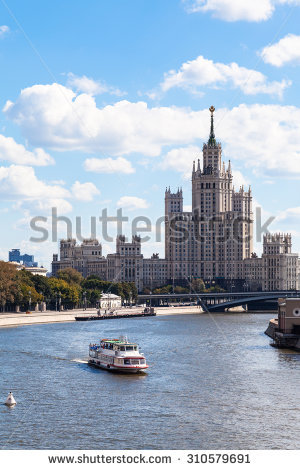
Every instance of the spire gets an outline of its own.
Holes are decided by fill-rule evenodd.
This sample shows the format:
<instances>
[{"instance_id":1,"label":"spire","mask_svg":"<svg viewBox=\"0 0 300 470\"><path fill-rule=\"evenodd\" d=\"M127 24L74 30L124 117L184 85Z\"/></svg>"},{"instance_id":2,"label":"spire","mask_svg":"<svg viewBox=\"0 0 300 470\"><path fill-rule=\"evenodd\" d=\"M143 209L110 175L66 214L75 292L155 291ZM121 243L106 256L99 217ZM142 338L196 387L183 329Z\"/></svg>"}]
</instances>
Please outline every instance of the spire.
<instances>
[{"instance_id":1,"label":"spire","mask_svg":"<svg viewBox=\"0 0 300 470\"><path fill-rule=\"evenodd\" d=\"M209 147L210 146L217 146L214 131L214 121L213 114L215 110L214 106L211 106L209 109L209 110L211 113L211 123L210 134L208 142Z\"/></svg>"},{"instance_id":2,"label":"spire","mask_svg":"<svg viewBox=\"0 0 300 470\"><path fill-rule=\"evenodd\" d=\"M195 173L195 161L193 161L193 173Z\"/></svg>"},{"instance_id":3,"label":"spire","mask_svg":"<svg viewBox=\"0 0 300 470\"><path fill-rule=\"evenodd\" d=\"M198 162L197 171L200 171L200 159L198 159Z\"/></svg>"},{"instance_id":4,"label":"spire","mask_svg":"<svg viewBox=\"0 0 300 470\"><path fill-rule=\"evenodd\" d=\"M231 165L231 161L229 159L228 168L228 172L231 176L232 172Z\"/></svg>"}]
</instances>

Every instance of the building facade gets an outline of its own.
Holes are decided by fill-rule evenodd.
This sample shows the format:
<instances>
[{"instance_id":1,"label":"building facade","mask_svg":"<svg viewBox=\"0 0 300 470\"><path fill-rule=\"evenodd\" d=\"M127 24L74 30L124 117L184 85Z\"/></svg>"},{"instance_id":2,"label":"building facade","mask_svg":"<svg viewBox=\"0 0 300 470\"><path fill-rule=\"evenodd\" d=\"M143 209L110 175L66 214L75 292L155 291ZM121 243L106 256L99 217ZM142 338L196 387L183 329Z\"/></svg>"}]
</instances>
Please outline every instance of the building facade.
<instances>
[{"instance_id":1,"label":"building facade","mask_svg":"<svg viewBox=\"0 0 300 470\"><path fill-rule=\"evenodd\" d=\"M263 238L263 252L261 258L253 256L249 259L244 259L244 276L246 284L250 286L250 290L274 291L279 290L295 290L299 288L299 259L297 253L292 253L292 242L290 234L284 234L277 233L273 234L266 234Z\"/></svg>"},{"instance_id":2,"label":"building facade","mask_svg":"<svg viewBox=\"0 0 300 470\"><path fill-rule=\"evenodd\" d=\"M9 262L15 262L23 265L29 267L37 267L38 263L34 261L34 255L30 255L26 254L22 255L21 256L20 249L12 249L9 253Z\"/></svg>"},{"instance_id":3,"label":"building facade","mask_svg":"<svg viewBox=\"0 0 300 470\"><path fill-rule=\"evenodd\" d=\"M54 253L52 264L52 274L55 276L58 270L69 268L73 268L80 272L84 278L94 274L98 275L105 280L107 276L107 262L106 258L102 256L102 247L98 240L94 239L85 239L81 245L77 245L75 239L60 240L60 260L58 260L58 255Z\"/></svg>"},{"instance_id":4,"label":"building facade","mask_svg":"<svg viewBox=\"0 0 300 470\"><path fill-rule=\"evenodd\" d=\"M200 278L209 284L213 282L227 289L242 290L271 290L294 289L299 287L299 263L298 254L292 253L290 235L268 234L264 237L262 258L257 257L253 252L253 221L251 188L246 189L242 186L236 190L233 185L232 170L230 160L226 166L222 158L222 145L216 141L214 130L214 107L210 107L211 116L209 140L203 146L202 166L199 159L193 163L192 174L192 210L188 212L183 210L183 197L182 188L173 193L169 187L165 192L165 259L160 259L157 253L148 259L143 257L140 237L134 235L131 242L127 241L124 235L118 235L116 242L116 252L103 257L101 245L98 240L85 240L79 247L73 239L60 241L60 261L57 255L53 255L52 270L54 276L59 269L70 267L77 269L85 277L95 273L104 280L115 282L134 282L139 291L146 287L150 289L168 284L176 284L187 285L194 278Z\"/></svg>"},{"instance_id":5,"label":"building facade","mask_svg":"<svg viewBox=\"0 0 300 470\"><path fill-rule=\"evenodd\" d=\"M229 283L241 284L243 277L243 260L251 255L252 250L253 230L252 197L250 188L246 191L242 186L236 192L232 183L232 173L230 160L226 168L222 158L222 145L216 141L214 131L214 108L210 107L211 124L208 142L203 145L202 169L198 158L197 164L193 163L192 176L192 212L183 212L183 198L181 189L174 193L167 189L165 193L165 256L169 266L169 278L181 282L192 277L200 278L206 281L217 280L222 286L227 287Z\"/></svg>"}]
</instances>

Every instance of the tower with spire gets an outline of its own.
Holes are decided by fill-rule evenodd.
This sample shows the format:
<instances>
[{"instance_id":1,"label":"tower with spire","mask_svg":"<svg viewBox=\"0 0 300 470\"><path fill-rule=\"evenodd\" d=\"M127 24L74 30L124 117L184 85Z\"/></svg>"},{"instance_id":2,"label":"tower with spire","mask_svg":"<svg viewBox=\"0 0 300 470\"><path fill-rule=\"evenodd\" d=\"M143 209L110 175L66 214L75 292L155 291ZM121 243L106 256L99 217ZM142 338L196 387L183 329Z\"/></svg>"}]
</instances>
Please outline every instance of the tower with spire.
<instances>
[{"instance_id":1,"label":"tower with spire","mask_svg":"<svg viewBox=\"0 0 300 470\"><path fill-rule=\"evenodd\" d=\"M252 249L252 198L250 188L247 192L242 186L236 193L233 187L233 177L230 159L226 165L222 158L222 146L216 139L214 125L214 115L215 109L213 105L209 108L210 114L210 131L208 141L203 146L202 169L199 158L193 162L192 175L192 213L185 213L181 220L181 229L188 233L188 239L180 243L175 243L174 251L169 241L170 231L170 215L172 208L181 206L175 201L178 195L166 191L166 215L168 214L169 221L166 227L166 256L173 277L187 275L191 277L199 277L205 280L223 280L226 288L226 280L234 281L243 278L243 259L250 256ZM179 258L179 252L186 257ZM182 192L180 196L182 201Z\"/></svg>"}]
</instances>

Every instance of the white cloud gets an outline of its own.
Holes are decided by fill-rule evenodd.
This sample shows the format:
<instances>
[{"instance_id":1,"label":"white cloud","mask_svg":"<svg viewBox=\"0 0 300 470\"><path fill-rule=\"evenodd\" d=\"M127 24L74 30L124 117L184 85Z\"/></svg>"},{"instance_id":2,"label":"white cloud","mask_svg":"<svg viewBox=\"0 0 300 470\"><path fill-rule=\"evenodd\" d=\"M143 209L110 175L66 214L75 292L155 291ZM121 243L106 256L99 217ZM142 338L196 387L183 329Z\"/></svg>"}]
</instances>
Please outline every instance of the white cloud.
<instances>
[{"instance_id":1,"label":"white cloud","mask_svg":"<svg viewBox=\"0 0 300 470\"><path fill-rule=\"evenodd\" d=\"M32 167L17 165L12 165L8 167L0 167L0 200L11 201L16 201L13 209L20 209L35 215L42 215L46 212L49 213L52 207L57 207L61 213L71 212L72 208L71 204L65 199L71 196L69 191L59 185L52 184L48 184L38 179Z\"/></svg>"},{"instance_id":2,"label":"white cloud","mask_svg":"<svg viewBox=\"0 0 300 470\"><path fill-rule=\"evenodd\" d=\"M72 194L75 199L82 201L92 201L94 197L95 196L100 194L100 192L94 184L90 182L82 183L81 184L78 180L73 184L72 189Z\"/></svg>"},{"instance_id":3,"label":"white cloud","mask_svg":"<svg viewBox=\"0 0 300 470\"><path fill-rule=\"evenodd\" d=\"M278 216L276 217L276 221L280 222L284 221L286 225L292 226L293 228L297 228L300 233L300 206L296 206L298 207L289 208L285 210L280 212Z\"/></svg>"},{"instance_id":4,"label":"white cloud","mask_svg":"<svg viewBox=\"0 0 300 470\"><path fill-rule=\"evenodd\" d=\"M65 189L57 185L48 185L37 178L33 168L19 165L12 165L9 167L0 167L0 195L4 195L4 199L13 199L21 197L27 199L39 199L52 198L54 193L56 198L67 197L69 196L69 192Z\"/></svg>"},{"instance_id":5,"label":"white cloud","mask_svg":"<svg viewBox=\"0 0 300 470\"><path fill-rule=\"evenodd\" d=\"M112 155L120 155L137 152L140 160L146 157L160 156L164 148L196 146L199 142L207 141L210 124L210 116L207 109L194 111L189 108L167 107L149 107L143 102L134 103L123 101L98 109L93 98L87 95L76 96L72 91L57 85L39 85L23 90L15 104L11 103L6 106L6 115L18 123L26 137L33 144L45 145L63 150L103 151ZM300 177L300 109L294 106L266 105L250 105L242 104L231 109L217 109L215 116L215 128L217 139L221 141L226 159L231 158L268 177L279 176ZM93 171L94 162L84 165Z\"/></svg>"},{"instance_id":6,"label":"white cloud","mask_svg":"<svg viewBox=\"0 0 300 470\"><path fill-rule=\"evenodd\" d=\"M95 158L90 158L85 160L84 165L84 170L97 173L119 173L130 174L135 172L135 170L132 166L130 161L122 157L115 158L117 159L109 158L101 158L103 159Z\"/></svg>"},{"instance_id":7,"label":"white cloud","mask_svg":"<svg viewBox=\"0 0 300 470\"><path fill-rule=\"evenodd\" d=\"M281 39L275 44L265 47L260 54L264 61L265 62L277 67L280 67L286 64L291 63L300 64L300 35L289 34Z\"/></svg>"},{"instance_id":8,"label":"white cloud","mask_svg":"<svg viewBox=\"0 0 300 470\"><path fill-rule=\"evenodd\" d=\"M240 186L244 186L246 189L249 185L249 183L248 181L244 176L241 171L233 169L233 185L234 185L236 190L238 190Z\"/></svg>"},{"instance_id":9,"label":"white cloud","mask_svg":"<svg viewBox=\"0 0 300 470\"><path fill-rule=\"evenodd\" d=\"M10 31L9 27L6 25L1 25L0 28L0 38L2 37Z\"/></svg>"},{"instance_id":10,"label":"white cloud","mask_svg":"<svg viewBox=\"0 0 300 470\"><path fill-rule=\"evenodd\" d=\"M292 106L264 105L259 104L248 106L243 104L229 111L221 110L216 113L216 131L218 139L223 143L223 151L230 158L244 163L245 167L252 168L257 174L264 175L285 177L283 176L300 177L300 109Z\"/></svg>"},{"instance_id":11,"label":"white cloud","mask_svg":"<svg viewBox=\"0 0 300 470\"><path fill-rule=\"evenodd\" d=\"M58 215L69 213L72 211L72 206L70 202L65 199L52 197L47 197L44 199L26 199L19 201L18 200L14 206L14 209L20 209L27 212L32 215L39 215L43 216L51 214L52 208L56 208ZM28 217L27 220L27 227L28 225Z\"/></svg>"},{"instance_id":12,"label":"white cloud","mask_svg":"<svg viewBox=\"0 0 300 470\"><path fill-rule=\"evenodd\" d=\"M151 108L144 102L133 103L125 100L98 109L94 98L86 94L75 95L73 91L58 84L50 85L37 85L23 90L15 103L8 101L3 109L6 116L18 124L26 138L34 145L44 146L58 150L77 150L91 152L100 152L116 156L127 154L134 152L148 156L158 156L163 146L168 145L189 144L196 136L201 137L201 131L206 132L207 127L201 124L206 122L207 111L193 112L188 109L182 108L155 107Z\"/></svg>"},{"instance_id":13,"label":"white cloud","mask_svg":"<svg viewBox=\"0 0 300 470\"><path fill-rule=\"evenodd\" d=\"M23 145L16 143L14 139L10 137L6 137L0 134L0 160L8 161L14 163L24 165L30 165L43 166L55 163L54 162L53 158L48 154L41 148L37 148L32 151L27 150Z\"/></svg>"},{"instance_id":14,"label":"white cloud","mask_svg":"<svg viewBox=\"0 0 300 470\"><path fill-rule=\"evenodd\" d=\"M200 12L204 13L211 12L213 17L221 19L230 22L239 21L258 22L270 19L277 5L282 4L300 6L300 0L222 0L182 0L182 2L185 6L188 13L195 13Z\"/></svg>"},{"instance_id":15,"label":"white cloud","mask_svg":"<svg viewBox=\"0 0 300 470\"><path fill-rule=\"evenodd\" d=\"M122 196L117 203L117 206L125 209L125 208L129 210L141 209L148 208L149 206L148 202L144 199L138 197L130 196Z\"/></svg>"},{"instance_id":16,"label":"white cloud","mask_svg":"<svg viewBox=\"0 0 300 470\"><path fill-rule=\"evenodd\" d=\"M211 12L212 16L230 22L243 20L251 22L251 21L256 22L268 20L272 16L274 9L274 0L196 0L183 0L183 2L186 6L186 8L189 13L202 12L204 13Z\"/></svg>"},{"instance_id":17,"label":"white cloud","mask_svg":"<svg viewBox=\"0 0 300 470\"><path fill-rule=\"evenodd\" d=\"M164 80L161 84L161 89L165 92L175 87L181 88L196 92L201 88L207 86L212 88L223 87L227 85L241 89L247 95L255 95L259 93L281 96L285 88L292 83L286 80L269 82L266 76L260 72L242 67L235 63L226 64L214 62L205 58L200 55L194 60L183 63L179 71L171 70L164 75Z\"/></svg>"},{"instance_id":18,"label":"white cloud","mask_svg":"<svg viewBox=\"0 0 300 470\"><path fill-rule=\"evenodd\" d=\"M82 92L93 96L100 94L107 93L118 96L122 96L126 94L117 88L110 86L103 82L97 81L86 76L85 75L81 76L77 76L72 73L68 73L68 77L67 86L73 89L78 92Z\"/></svg>"},{"instance_id":19,"label":"white cloud","mask_svg":"<svg viewBox=\"0 0 300 470\"><path fill-rule=\"evenodd\" d=\"M202 162L202 152L200 147L194 146L186 146L188 147L175 148L166 153L163 157L161 162L158 166L165 171L170 169L182 173L185 179L190 179L192 170L193 161L199 158Z\"/></svg>"}]
</instances>

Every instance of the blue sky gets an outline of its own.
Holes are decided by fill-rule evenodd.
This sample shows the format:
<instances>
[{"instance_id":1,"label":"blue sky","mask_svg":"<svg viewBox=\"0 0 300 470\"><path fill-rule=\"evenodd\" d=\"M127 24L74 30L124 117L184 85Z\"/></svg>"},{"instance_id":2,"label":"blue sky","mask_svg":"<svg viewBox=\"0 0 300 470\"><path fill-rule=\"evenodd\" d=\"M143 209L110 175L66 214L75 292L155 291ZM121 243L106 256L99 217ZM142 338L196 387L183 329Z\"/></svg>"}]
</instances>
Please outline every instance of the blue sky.
<instances>
[{"instance_id":1,"label":"blue sky","mask_svg":"<svg viewBox=\"0 0 300 470\"><path fill-rule=\"evenodd\" d=\"M49 221L40 225L49 228L51 207L57 207L58 214L69 218L82 217L85 235L89 235L89 217L99 217L104 207L112 217L120 207L130 220L137 216L145 216L154 221L164 213L164 188L183 186L185 207L191 204L190 178L193 159L201 158L201 148L209 133L209 105L216 106L215 127L217 139L222 143L224 161L231 158L236 186L252 184L254 206L262 207L262 222L274 215L270 231L293 232L294 252L300 249L300 212L299 189L300 167L300 98L299 93L300 41L300 0L151 0L37 1L8 1L0 1L0 62L1 72L0 105L0 199L1 231L0 257L6 260L9 249L18 247L34 255L39 262L49 267L53 251L57 252L57 242L32 243L29 238L36 235L28 225L34 216L45 216ZM148 257L153 251L164 255L163 243L155 241L153 228L151 240L144 245L143 252ZM104 253L114 251L114 244L102 240ZM64 224L60 224L59 236L66 236ZM130 236L130 222L123 227ZM261 245L255 240L255 249L260 253ZM97 232L101 241L101 226L97 224ZM115 226L111 223L111 234L115 234Z\"/></svg>"}]
</instances>

